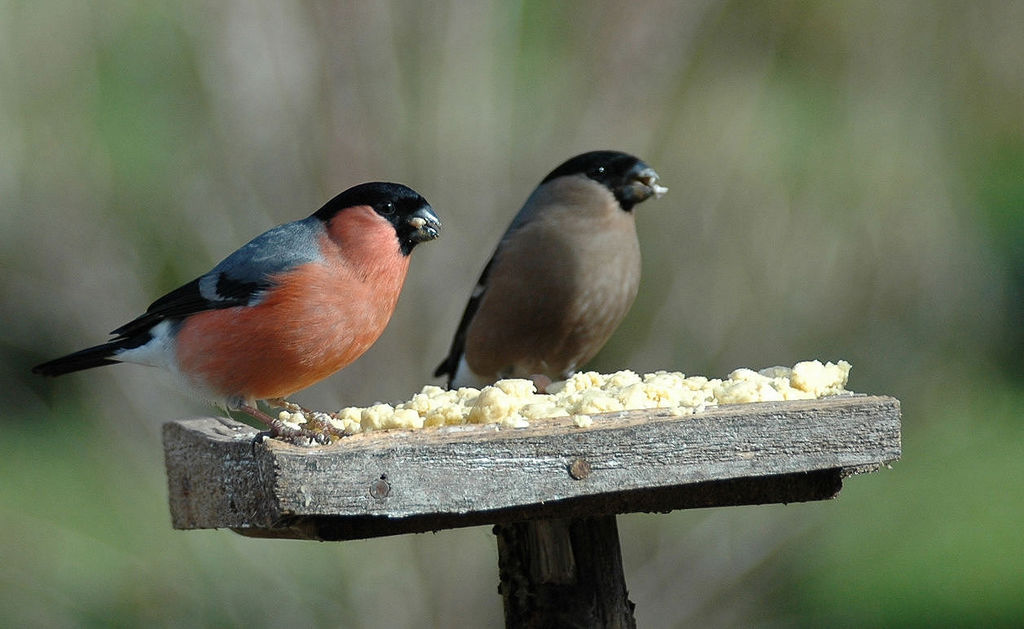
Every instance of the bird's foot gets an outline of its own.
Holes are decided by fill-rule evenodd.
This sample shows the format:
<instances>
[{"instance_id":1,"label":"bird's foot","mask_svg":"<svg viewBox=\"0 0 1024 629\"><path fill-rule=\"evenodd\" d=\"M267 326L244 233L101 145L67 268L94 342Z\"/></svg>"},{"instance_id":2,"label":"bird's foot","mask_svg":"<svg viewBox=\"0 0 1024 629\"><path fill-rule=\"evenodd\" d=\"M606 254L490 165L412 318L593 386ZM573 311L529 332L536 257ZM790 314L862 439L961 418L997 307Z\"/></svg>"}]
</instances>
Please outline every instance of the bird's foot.
<instances>
[{"instance_id":1,"label":"bird's foot","mask_svg":"<svg viewBox=\"0 0 1024 629\"><path fill-rule=\"evenodd\" d=\"M553 381L551 378L543 374L532 374L529 379L533 382L536 392L541 394L546 393L547 387L551 385Z\"/></svg>"},{"instance_id":2,"label":"bird's foot","mask_svg":"<svg viewBox=\"0 0 1024 629\"><path fill-rule=\"evenodd\" d=\"M299 413L306 419L307 429L321 436L327 435L328 443L351 435L351 433L337 427L331 420L338 420L337 414L332 412L316 411L307 408L301 405L282 398L272 398L265 401L272 406L283 409L291 413Z\"/></svg>"},{"instance_id":3,"label":"bird's foot","mask_svg":"<svg viewBox=\"0 0 1024 629\"><path fill-rule=\"evenodd\" d=\"M290 426L280 419L270 416L252 405L241 404L238 409L265 424L269 429L270 437L284 440L297 445L310 445L314 443L322 445L330 444L331 440L330 434L324 430L319 431L298 427Z\"/></svg>"},{"instance_id":4,"label":"bird's foot","mask_svg":"<svg viewBox=\"0 0 1024 629\"><path fill-rule=\"evenodd\" d=\"M329 420L340 420L337 412L315 411L282 398L272 398L265 401L272 406L286 410L292 413L301 413L306 419L308 423L318 428L320 432L327 434L333 437L341 438L349 436L353 433L338 428Z\"/></svg>"},{"instance_id":5,"label":"bird's foot","mask_svg":"<svg viewBox=\"0 0 1024 629\"><path fill-rule=\"evenodd\" d=\"M307 421L307 425L313 427L310 429L316 431L320 434L327 435L329 442L335 441L351 435L351 433L337 427L331 420L338 419L336 414L316 411L308 411L304 413Z\"/></svg>"}]
</instances>

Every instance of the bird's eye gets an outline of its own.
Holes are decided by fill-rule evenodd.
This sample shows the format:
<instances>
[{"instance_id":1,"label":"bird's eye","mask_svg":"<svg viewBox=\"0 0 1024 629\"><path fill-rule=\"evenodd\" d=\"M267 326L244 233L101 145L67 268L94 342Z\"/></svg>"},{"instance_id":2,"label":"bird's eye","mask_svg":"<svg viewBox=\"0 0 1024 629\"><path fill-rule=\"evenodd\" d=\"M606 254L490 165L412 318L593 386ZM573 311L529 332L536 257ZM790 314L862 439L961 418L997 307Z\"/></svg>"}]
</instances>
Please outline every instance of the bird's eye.
<instances>
[{"instance_id":1,"label":"bird's eye","mask_svg":"<svg viewBox=\"0 0 1024 629\"><path fill-rule=\"evenodd\" d=\"M394 203L389 201L384 203L380 208L380 213L386 216L389 216L395 213L396 209Z\"/></svg>"},{"instance_id":2,"label":"bird's eye","mask_svg":"<svg viewBox=\"0 0 1024 629\"><path fill-rule=\"evenodd\" d=\"M598 166L593 169L588 173L588 177L593 178L597 178L605 174L606 170L604 166Z\"/></svg>"}]
</instances>

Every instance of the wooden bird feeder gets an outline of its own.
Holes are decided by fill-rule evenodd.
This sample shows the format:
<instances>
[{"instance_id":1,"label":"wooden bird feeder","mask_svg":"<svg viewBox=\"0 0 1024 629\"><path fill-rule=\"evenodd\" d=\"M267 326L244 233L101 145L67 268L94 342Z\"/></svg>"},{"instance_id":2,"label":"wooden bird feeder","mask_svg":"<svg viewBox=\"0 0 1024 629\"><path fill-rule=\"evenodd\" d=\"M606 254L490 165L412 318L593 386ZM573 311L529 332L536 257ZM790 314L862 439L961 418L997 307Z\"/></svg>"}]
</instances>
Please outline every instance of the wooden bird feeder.
<instances>
[{"instance_id":1,"label":"wooden bird feeder","mask_svg":"<svg viewBox=\"0 0 1024 629\"><path fill-rule=\"evenodd\" d=\"M615 516L622 513L819 500L836 497L846 477L872 471L898 459L901 453L900 401L884 396L846 395L826 399L718 406L696 415L678 417L659 410L631 411L594 415L591 427L580 428L569 418L538 420L523 430L477 425L360 434L325 447L303 448L273 440L254 443L255 429L226 418L206 417L173 421L163 426L172 525L178 529L228 528L246 536L337 541L492 524L498 541L500 585L508 627L635 627L623 573Z\"/></svg>"}]
</instances>

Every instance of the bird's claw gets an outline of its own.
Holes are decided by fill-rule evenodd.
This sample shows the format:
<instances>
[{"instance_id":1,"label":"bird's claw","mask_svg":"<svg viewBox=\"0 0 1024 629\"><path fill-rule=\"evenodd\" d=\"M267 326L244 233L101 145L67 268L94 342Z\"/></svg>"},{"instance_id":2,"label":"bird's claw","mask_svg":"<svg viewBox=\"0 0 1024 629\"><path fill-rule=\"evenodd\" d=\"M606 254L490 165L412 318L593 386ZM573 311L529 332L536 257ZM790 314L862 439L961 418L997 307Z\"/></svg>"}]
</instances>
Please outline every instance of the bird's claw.
<instances>
[{"instance_id":1,"label":"bird's claw","mask_svg":"<svg viewBox=\"0 0 1024 629\"><path fill-rule=\"evenodd\" d=\"M274 419L271 427L270 436L279 438L297 445L310 445L314 443L321 445L329 445L332 441L348 436L348 433L335 427L329 420L336 417L336 415L311 410L282 398L274 398L266 400L271 406L283 409L291 413L301 414L305 419L305 427L290 426L279 419ZM301 444L297 442L301 439L305 439L307 443Z\"/></svg>"},{"instance_id":2,"label":"bird's claw","mask_svg":"<svg viewBox=\"0 0 1024 629\"><path fill-rule=\"evenodd\" d=\"M295 445L328 445L331 441L330 435L325 431L320 431L299 427L295 427L289 426L280 420L277 420L271 425L269 433L272 438L277 438L286 441Z\"/></svg>"}]
</instances>

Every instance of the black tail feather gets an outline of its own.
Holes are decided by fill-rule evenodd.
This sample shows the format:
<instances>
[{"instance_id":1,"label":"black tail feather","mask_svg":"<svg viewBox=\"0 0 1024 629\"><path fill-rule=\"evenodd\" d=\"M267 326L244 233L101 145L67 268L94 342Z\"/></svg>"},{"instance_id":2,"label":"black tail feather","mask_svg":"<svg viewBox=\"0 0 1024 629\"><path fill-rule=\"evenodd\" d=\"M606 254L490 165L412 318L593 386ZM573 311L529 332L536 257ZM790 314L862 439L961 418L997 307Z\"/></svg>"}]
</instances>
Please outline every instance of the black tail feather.
<instances>
[{"instance_id":1,"label":"black tail feather","mask_svg":"<svg viewBox=\"0 0 1024 629\"><path fill-rule=\"evenodd\" d=\"M112 364L120 362L112 357L116 350L124 348L125 339L122 339L84 349L70 354L38 365L32 368L32 373L40 375L54 377L81 370Z\"/></svg>"}]
</instances>

